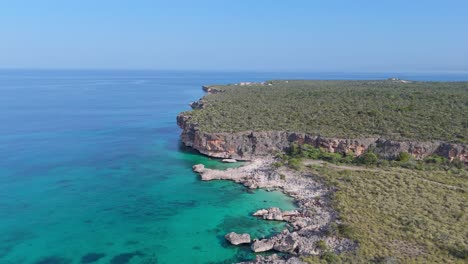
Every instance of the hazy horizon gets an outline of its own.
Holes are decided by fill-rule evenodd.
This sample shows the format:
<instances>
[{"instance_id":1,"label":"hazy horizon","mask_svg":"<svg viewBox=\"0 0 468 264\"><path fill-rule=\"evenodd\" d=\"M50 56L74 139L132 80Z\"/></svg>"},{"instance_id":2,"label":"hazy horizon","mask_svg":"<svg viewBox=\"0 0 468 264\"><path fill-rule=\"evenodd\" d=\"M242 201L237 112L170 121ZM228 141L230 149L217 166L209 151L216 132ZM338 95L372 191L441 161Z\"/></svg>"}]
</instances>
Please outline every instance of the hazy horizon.
<instances>
[{"instance_id":1,"label":"hazy horizon","mask_svg":"<svg viewBox=\"0 0 468 264\"><path fill-rule=\"evenodd\" d=\"M410 71L395 71L391 70L385 71L362 71L344 70L340 71L324 70L298 70L290 69L292 70L268 69L196 69L192 68L182 69L158 68L76 68L72 67L54 68L38 68L40 67L32 68L14 68L0 67L0 71L126 71L157 72L157 71L164 72L214 72L223 73L221 72L232 73L300 73L304 73L345 74L450 74L468 74L468 70L438 71L437 70L431 71L418 70Z\"/></svg>"},{"instance_id":2,"label":"hazy horizon","mask_svg":"<svg viewBox=\"0 0 468 264\"><path fill-rule=\"evenodd\" d=\"M87 0L76 3L56 1L20 1L0 2L0 32L2 39L0 46L0 68L13 69L76 69L169 70L240 71L359 72L468 72L468 35L464 34L468 24L468 2L455 0L449 1L426 1L422 4L398 0L384 3L367 0L348 2L329 1L325 2L296 1L292 4L263 1L249 1L223 2L208 0L194 2L181 0L172 2L143 0L129 3L124 1L93 1Z\"/></svg>"}]
</instances>

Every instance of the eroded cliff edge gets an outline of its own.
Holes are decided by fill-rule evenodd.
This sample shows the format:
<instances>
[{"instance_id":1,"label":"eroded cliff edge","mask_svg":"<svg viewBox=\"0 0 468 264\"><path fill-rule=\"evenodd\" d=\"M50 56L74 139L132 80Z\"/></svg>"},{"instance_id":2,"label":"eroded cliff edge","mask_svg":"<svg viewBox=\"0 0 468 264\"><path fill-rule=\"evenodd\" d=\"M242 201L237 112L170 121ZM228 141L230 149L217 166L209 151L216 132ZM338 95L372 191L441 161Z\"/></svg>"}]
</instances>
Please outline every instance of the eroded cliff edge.
<instances>
[{"instance_id":1,"label":"eroded cliff edge","mask_svg":"<svg viewBox=\"0 0 468 264\"><path fill-rule=\"evenodd\" d=\"M221 158L231 158L239 160L251 160L257 157L272 155L279 151L285 151L290 147L292 143L303 144L307 144L325 149L331 152L344 153L352 153L356 156L360 155L370 148L372 148L373 152L385 159L395 159L399 153L404 152L410 153L415 159L422 159L431 155L436 154L449 159L449 160L458 159L466 163L468 162L468 150L466 144L461 144L449 143L441 141L396 141L378 137L368 138L355 138L351 139L339 138L330 138L318 136L300 132L280 131L265 131L259 132L253 131L249 131L230 133L209 133L202 131L197 123L192 121L190 115L182 113L177 116L177 123L182 130L181 139L184 144L197 150L201 153L209 156ZM194 109L208 107L202 98L197 102L191 104ZM202 88L207 92L219 92L221 91L209 89L209 85Z\"/></svg>"}]
</instances>

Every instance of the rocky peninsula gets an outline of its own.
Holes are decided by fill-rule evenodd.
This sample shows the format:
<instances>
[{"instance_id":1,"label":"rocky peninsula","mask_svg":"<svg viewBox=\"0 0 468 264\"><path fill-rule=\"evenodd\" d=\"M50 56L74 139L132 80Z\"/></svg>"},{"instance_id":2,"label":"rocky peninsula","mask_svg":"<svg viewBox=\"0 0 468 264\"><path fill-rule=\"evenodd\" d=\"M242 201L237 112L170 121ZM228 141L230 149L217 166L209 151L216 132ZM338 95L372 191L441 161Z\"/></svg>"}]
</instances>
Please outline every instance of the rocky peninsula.
<instances>
[{"instance_id":1,"label":"rocky peninsula","mask_svg":"<svg viewBox=\"0 0 468 264\"><path fill-rule=\"evenodd\" d=\"M375 93L376 98L381 91L374 86L383 86L387 96L395 96L393 89L397 88L404 93L407 89L409 95L399 94L399 106L389 105L396 108L402 119L409 117L401 112L417 110L414 106L413 88L419 94L426 84L391 79L387 81L335 82L307 82L271 81L259 83L242 83L225 86L202 86L208 95L191 104L193 111L181 113L177 116L177 122L182 130L181 137L183 143L208 156L224 159L223 162L249 161L246 165L221 171L205 168L203 164L194 165L193 170L199 174L202 180L231 180L252 189L261 188L280 191L294 198L298 208L293 211L282 211L278 208L258 208L257 212L252 212L252 217L259 217L267 221L287 221L287 229L269 238L251 238L249 234L227 233L225 238L234 245L249 244L253 252L264 252L269 251L281 253L268 256L257 256L256 260L248 263L303 263L303 257L354 251L359 247L357 242L336 234L330 230L341 225L340 217L331 205L331 198L336 190L335 187L325 184L321 177L309 171L301 172L285 166L275 166L281 161L276 158L276 154L288 152L293 145L308 145L321 150L346 156L358 157L370 152L384 160L397 160L404 152L416 161L436 157L468 164L468 149L465 142L467 135L463 128L454 126L453 135L436 132L430 135L410 136L404 135L416 135L420 129L411 125L411 120L401 121L414 130L404 133L397 129L391 131L387 124L375 126L383 131L381 135L363 129L350 133L359 137L330 136L329 134L311 133L317 126L313 125L303 126L304 130L281 129L284 125L277 124L271 114L260 114L258 119L255 112L243 111L257 102L250 102L252 95L263 97L273 96L266 103L283 105L284 101L290 103L301 98L303 93L312 90L315 97L310 103L323 103L320 99L314 99L330 92L321 86L335 88L337 84L360 93L364 86L364 92ZM389 111L386 106L375 112L374 108L359 110L356 115L366 114L360 122L366 122L378 116L399 126L398 119L391 121L393 110ZM468 83L455 84L449 95L437 88L425 95L431 97L440 92L442 96L467 95ZM299 122L309 123L310 117L301 113L297 115L293 112L288 114L294 120L289 123L295 128ZM284 87L291 88L292 99L283 99L290 95L284 92ZM324 124L324 131L330 123L326 120L317 120L317 124ZM256 111L267 111L258 102ZM337 111L335 106L330 106L330 111ZM338 118L337 128L343 126ZM283 98L276 98L276 94L283 94ZM342 99L334 97L340 105ZM463 99L458 103L463 109ZM274 93L267 89L277 89ZM311 111L308 115L317 115ZM342 128L336 131L348 131Z\"/></svg>"}]
</instances>

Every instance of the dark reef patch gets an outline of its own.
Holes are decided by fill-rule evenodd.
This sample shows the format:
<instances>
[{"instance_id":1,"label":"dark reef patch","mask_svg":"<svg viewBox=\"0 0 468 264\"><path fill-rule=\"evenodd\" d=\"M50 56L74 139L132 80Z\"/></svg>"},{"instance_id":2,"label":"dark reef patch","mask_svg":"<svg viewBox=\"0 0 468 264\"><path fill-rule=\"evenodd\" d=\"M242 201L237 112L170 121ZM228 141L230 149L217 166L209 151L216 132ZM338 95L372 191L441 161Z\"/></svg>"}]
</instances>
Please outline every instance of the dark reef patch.
<instances>
[{"instance_id":1,"label":"dark reef patch","mask_svg":"<svg viewBox=\"0 0 468 264\"><path fill-rule=\"evenodd\" d=\"M216 226L222 230L230 230L245 229L254 228L258 226L258 219L247 216L228 216L224 218L222 223Z\"/></svg>"},{"instance_id":2,"label":"dark reef patch","mask_svg":"<svg viewBox=\"0 0 468 264\"><path fill-rule=\"evenodd\" d=\"M134 251L136 252L123 253L115 256L111 259L110 263L113 264L124 264L129 263L129 262L133 257L138 256L144 256L144 254L143 253L139 251Z\"/></svg>"},{"instance_id":3,"label":"dark reef patch","mask_svg":"<svg viewBox=\"0 0 468 264\"><path fill-rule=\"evenodd\" d=\"M193 246L192 248L193 250L197 250L200 251L201 249L201 247L199 246Z\"/></svg>"},{"instance_id":4,"label":"dark reef patch","mask_svg":"<svg viewBox=\"0 0 468 264\"><path fill-rule=\"evenodd\" d=\"M129 240L124 243L127 245L134 245L139 244L139 241L133 240Z\"/></svg>"},{"instance_id":5,"label":"dark reef patch","mask_svg":"<svg viewBox=\"0 0 468 264\"><path fill-rule=\"evenodd\" d=\"M92 263L97 261L102 258L106 256L106 254L102 253L89 253L81 257L81 263Z\"/></svg>"},{"instance_id":6,"label":"dark reef patch","mask_svg":"<svg viewBox=\"0 0 468 264\"><path fill-rule=\"evenodd\" d=\"M22 243L35 237L32 233L24 231L11 231L1 235L0 238L0 257L2 257L8 254L13 248Z\"/></svg>"},{"instance_id":7,"label":"dark reef patch","mask_svg":"<svg viewBox=\"0 0 468 264\"><path fill-rule=\"evenodd\" d=\"M49 257L45 257L35 262L35 264L68 264L72 262L68 259L62 257L56 256L47 256Z\"/></svg>"}]
</instances>

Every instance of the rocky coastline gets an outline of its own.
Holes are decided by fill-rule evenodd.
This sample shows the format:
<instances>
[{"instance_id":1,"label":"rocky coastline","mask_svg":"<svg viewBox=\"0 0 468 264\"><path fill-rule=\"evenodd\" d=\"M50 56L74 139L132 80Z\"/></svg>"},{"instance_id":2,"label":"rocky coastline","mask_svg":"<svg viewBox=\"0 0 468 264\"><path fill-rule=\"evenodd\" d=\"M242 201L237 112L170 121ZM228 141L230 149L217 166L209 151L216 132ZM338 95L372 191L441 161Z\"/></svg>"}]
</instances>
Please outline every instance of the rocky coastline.
<instances>
[{"instance_id":1,"label":"rocky coastline","mask_svg":"<svg viewBox=\"0 0 468 264\"><path fill-rule=\"evenodd\" d=\"M202 180L206 181L215 180L230 180L242 184L250 189L263 188L279 190L295 199L298 209L291 211L283 211L279 208L259 208L257 212L252 212L252 217L260 217L266 221L282 221L287 222L287 229L269 238L252 240L250 244L252 252L260 252L273 251L283 253L288 257L275 255L269 256L259 256L253 263L266 263L273 260L278 263L301 263L299 256L314 256L322 254L324 250L330 250L337 254L346 251L354 250L357 246L355 242L345 238L330 235L329 228L332 223L341 224L337 214L331 207L329 202L330 194L335 190L326 186L314 175L303 174L285 167L274 168L273 164L275 160L270 158L256 159L241 167L224 170L207 169L201 164L194 165L193 170L199 174ZM237 234L230 233L225 236L232 244L246 243L251 240L248 234ZM317 245L320 241L326 245L326 249Z\"/></svg>"},{"instance_id":2,"label":"rocky coastline","mask_svg":"<svg viewBox=\"0 0 468 264\"><path fill-rule=\"evenodd\" d=\"M346 251L354 250L357 246L354 242L348 239L330 235L329 228L332 223L340 224L337 214L330 205L330 194L335 190L324 185L316 176L305 174L283 167L275 169L273 165L275 160L271 158L256 159L244 166L225 170L206 169L202 164L193 165L193 170L200 174L201 180L207 181L214 180L230 180L242 184L250 189L263 188L279 190L295 199L298 209L291 211L283 211L279 208L259 208L257 212L252 212L252 217L260 217L267 221L286 221L289 227L280 233L269 238L259 240L255 238L251 243L252 252L274 251L288 254L290 256L313 256L320 255L325 249L320 247L316 244L320 241L326 245L326 250L330 250L337 254ZM265 263L270 258L288 260L278 256L260 257L252 263Z\"/></svg>"},{"instance_id":3,"label":"rocky coastline","mask_svg":"<svg viewBox=\"0 0 468 264\"><path fill-rule=\"evenodd\" d=\"M418 160L435 154L452 160L458 159L468 164L468 149L466 145L440 141L399 141L376 137L350 139L340 138L329 138L300 132L280 131L248 131L232 133L210 133L200 130L199 125L191 120L190 114L182 113L177 116L177 123L182 130L181 139L184 144L210 157L222 158L224 162L249 161L246 165L221 171L205 168L203 164L194 165L193 169L204 181L217 180L230 180L241 184L250 189L263 188L280 191L294 198L298 208L293 211L283 211L279 208L258 208L257 212L252 212L252 217L259 217L267 221L285 221L288 227L280 233L268 238L251 238L249 234L228 233L225 237L232 245L249 244L253 252L265 252L269 251L281 253L267 256L258 255L256 260L242 263L304 263L300 257L315 256L328 252L339 253L356 250L358 243L336 235L329 230L331 226L341 224L338 214L330 205L330 197L335 190L322 182L318 176L299 172L285 167L276 168L273 164L275 162L274 153L287 151L293 144L307 144L336 153L344 153L359 156L370 149L381 158L391 160L397 158L400 153L407 152ZM200 109L208 106L202 98L191 104L193 109ZM214 86L203 86L204 91L210 93L220 93L224 91ZM251 85L246 83L236 85Z\"/></svg>"}]
</instances>

